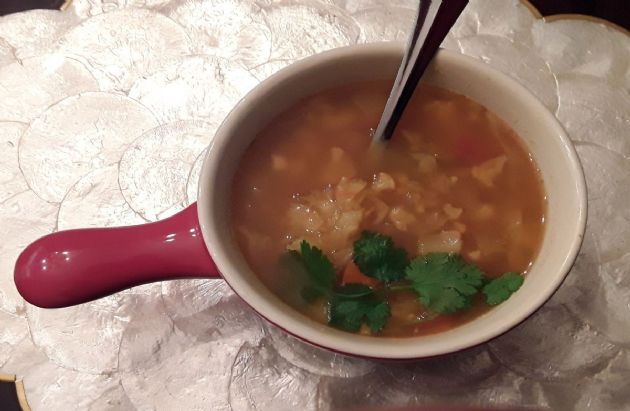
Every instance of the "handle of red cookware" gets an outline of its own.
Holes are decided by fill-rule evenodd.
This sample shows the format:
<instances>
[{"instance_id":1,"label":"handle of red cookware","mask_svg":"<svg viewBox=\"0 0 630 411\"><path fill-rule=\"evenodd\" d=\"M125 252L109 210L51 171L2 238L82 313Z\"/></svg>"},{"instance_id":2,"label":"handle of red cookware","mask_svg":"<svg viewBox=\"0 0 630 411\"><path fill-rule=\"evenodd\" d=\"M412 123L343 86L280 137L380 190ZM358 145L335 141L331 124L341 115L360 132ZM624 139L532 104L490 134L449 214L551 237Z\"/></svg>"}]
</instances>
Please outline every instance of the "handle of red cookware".
<instances>
[{"instance_id":1,"label":"handle of red cookware","mask_svg":"<svg viewBox=\"0 0 630 411\"><path fill-rule=\"evenodd\" d=\"M158 281L182 278L219 278L219 273L206 248L201 234L196 203L166 220L143 225L113 228L82 229L57 232L43 237L31 244L21 253L16 263L14 278L18 290L25 300L34 305L44 308L60 308L91 301L137 285Z\"/></svg>"}]
</instances>

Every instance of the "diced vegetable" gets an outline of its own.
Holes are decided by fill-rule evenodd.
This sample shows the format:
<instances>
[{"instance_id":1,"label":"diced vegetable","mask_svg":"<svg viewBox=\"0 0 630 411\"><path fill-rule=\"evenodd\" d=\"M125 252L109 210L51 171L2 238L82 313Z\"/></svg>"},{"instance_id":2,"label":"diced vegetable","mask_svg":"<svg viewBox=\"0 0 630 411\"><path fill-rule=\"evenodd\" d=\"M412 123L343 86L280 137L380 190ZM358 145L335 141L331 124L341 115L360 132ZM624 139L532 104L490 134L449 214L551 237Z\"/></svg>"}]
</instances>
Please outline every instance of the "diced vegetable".
<instances>
[{"instance_id":1,"label":"diced vegetable","mask_svg":"<svg viewBox=\"0 0 630 411\"><path fill-rule=\"evenodd\" d=\"M372 188L376 191L393 190L395 187L395 182L391 175L381 172L375 176L372 186Z\"/></svg>"},{"instance_id":2,"label":"diced vegetable","mask_svg":"<svg viewBox=\"0 0 630 411\"><path fill-rule=\"evenodd\" d=\"M477 166L472 167L471 172L472 176L477 179L480 183L486 187L493 187L496 179L502 172L507 161L507 157L503 155L487 161Z\"/></svg>"},{"instance_id":3,"label":"diced vegetable","mask_svg":"<svg viewBox=\"0 0 630 411\"><path fill-rule=\"evenodd\" d=\"M407 231L409 225L417 221L415 215L401 207L395 207L390 210L389 215L389 219L394 225L397 229L403 231Z\"/></svg>"},{"instance_id":4,"label":"diced vegetable","mask_svg":"<svg viewBox=\"0 0 630 411\"><path fill-rule=\"evenodd\" d=\"M381 200L377 197L370 197L370 202L373 206L367 214L373 217L373 224L380 224L386 218L389 213L390 208L385 202Z\"/></svg>"},{"instance_id":5,"label":"diced vegetable","mask_svg":"<svg viewBox=\"0 0 630 411\"><path fill-rule=\"evenodd\" d=\"M336 223L337 228L349 234L349 235L353 235L357 233L361 222L363 217L363 211L359 210L353 211L348 211L341 213Z\"/></svg>"},{"instance_id":6,"label":"diced vegetable","mask_svg":"<svg viewBox=\"0 0 630 411\"><path fill-rule=\"evenodd\" d=\"M336 201L343 202L348 202L353 200L360 193L366 188L367 182L363 180L359 179L347 179L344 176L336 187L335 192L335 197Z\"/></svg>"},{"instance_id":7,"label":"diced vegetable","mask_svg":"<svg viewBox=\"0 0 630 411\"><path fill-rule=\"evenodd\" d=\"M311 232L320 229L324 223L324 221L318 212L306 206L298 205L289 209L289 221L292 226L299 228L299 230L306 232Z\"/></svg>"},{"instance_id":8,"label":"diced vegetable","mask_svg":"<svg viewBox=\"0 0 630 411\"><path fill-rule=\"evenodd\" d=\"M418 245L419 254L438 253L459 253L462 247L461 232L453 230L449 230L447 231L443 231L437 234L422 237Z\"/></svg>"}]
</instances>

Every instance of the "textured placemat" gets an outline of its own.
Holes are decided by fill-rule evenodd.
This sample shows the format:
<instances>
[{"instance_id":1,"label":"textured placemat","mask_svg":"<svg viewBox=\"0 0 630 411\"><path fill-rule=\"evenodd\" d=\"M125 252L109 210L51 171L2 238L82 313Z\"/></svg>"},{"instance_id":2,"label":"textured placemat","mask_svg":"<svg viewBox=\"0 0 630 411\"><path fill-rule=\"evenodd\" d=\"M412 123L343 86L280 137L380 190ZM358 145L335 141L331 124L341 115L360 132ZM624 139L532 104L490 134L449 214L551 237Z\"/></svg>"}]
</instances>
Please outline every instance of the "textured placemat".
<instances>
[{"instance_id":1,"label":"textured placemat","mask_svg":"<svg viewBox=\"0 0 630 411\"><path fill-rule=\"evenodd\" d=\"M140 223L170 216L196 199L196 186L205 147L231 106L260 80L297 59L334 47L363 42L404 39L412 21L414 0L75 0L65 12L37 10L0 18L0 292L0 372L19 376L33 410L323 410L370 406L445 403L536 406L562 410L630 410L630 275L630 212L627 207L630 196L630 38L605 24L579 20L543 21L517 0L474 0L442 46L479 59L517 79L542 100L568 130L584 166L589 190L589 218L586 240L576 266L559 292L534 317L501 338L466 352L416 363L388 364L348 358L316 349L293 339L258 318L222 281L183 281L142 286L92 303L61 310L41 310L23 303L12 282L13 265L19 252L35 238L53 231L78 227Z\"/></svg>"}]
</instances>

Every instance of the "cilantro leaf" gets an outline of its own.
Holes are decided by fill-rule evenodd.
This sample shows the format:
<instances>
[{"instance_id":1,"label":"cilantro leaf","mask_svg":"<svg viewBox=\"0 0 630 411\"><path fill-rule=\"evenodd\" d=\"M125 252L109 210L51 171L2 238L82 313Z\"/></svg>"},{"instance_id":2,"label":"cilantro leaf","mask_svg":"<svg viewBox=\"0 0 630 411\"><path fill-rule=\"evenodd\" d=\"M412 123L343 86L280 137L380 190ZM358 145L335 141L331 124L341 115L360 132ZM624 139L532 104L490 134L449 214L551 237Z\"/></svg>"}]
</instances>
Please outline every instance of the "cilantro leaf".
<instances>
[{"instance_id":1,"label":"cilantro leaf","mask_svg":"<svg viewBox=\"0 0 630 411\"><path fill-rule=\"evenodd\" d=\"M336 278L336 272L330 260L323 254L322 250L314 246L312 246L306 241L302 241L300 244L300 253L292 252L298 257L299 257L315 286L325 292L332 288Z\"/></svg>"},{"instance_id":2,"label":"cilantro leaf","mask_svg":"<svg viewBox=\"0 0 630 411\"><path fill-rule=\"evenodd\" d=\"M406 272L406 277L411 281L413 289L418 293L420 302L435 313L454 313L470 307L473 297L483 285L484 275L476 266L467 263L460 255L445 253L431 253L426 255L418 257L412 261Z\"/></svg>"},{"instance_id":3,"label":"cilantro leaf","mask_svg":"<svg viewBox=\"0 0 630 411\"><path fill-rule=\"evenodd\" d=\"M338 300L331 303L330 320L330 324L345 331L356 332L361 328L365 314L365 306L360 300Z\"/></svg>"},{"instance_id":4,"label":"cilantro leaf","mask_svg":"<svg viewBox=\"0 0 630 411\"><path fill-rule=\"evenodd\" d=\"M470 296L459 294L455 289L447 288L440 292L433 294L433 297L430 301L430 305L425 303L425 299L421 296L420 300L433 311L439 313L455 313L469 308L472 304L472 297Z\"/></svg>"},{"instance_id":5,"label":"cilantro leaf","mask_svg":"<svg viewBox=\"0 0 630 411\"><path fill-rule=\"evenodd\" d=\"M483 292L486 296L486 300L489 305L498 305L506 300L515 292L520 288L524 281L524 278L519 273L509 272L504 274L500 277L492 280L483 287Z\"/></svg>"},{"instance_id":6,"label":"cilantro leaf","mask_svg":"<svg viewBox=\"0 0 630 411\"><path fill-rule=\"evenodd\" d=\"M384 300L377 297L369 287L362 284L348 284L344 286L340 287L334 290L335 296L331 301L330 324L345 331L358 332L364 323L368 325L373 333L379 332L384 326L386 321L390 314L389 304Z\"/></svg>"},{"instance_id":7,"label":"cilantro leaf","mask_svg":"<svg viewBox=\"0 0 630 411\"><path fill-rule=\"evenodd\" d=\"M401 248L395 248L391 237L371 232L364 231L359 239L354 242L353 251L353 259L362 273L368 276L384 282L391 282L403 279L405 268L408 264L408 259L407 252Z\"/></svg>"},{"instance_id":8,"label":"cilantro leaf","mask_svg":"<svg viewBox=\"0 0 630 411\"><path fill-rule=\"evenodd\" d=\"M386 322L390 315L390 308L389 304L385 301L381 301L374 305L372 305L370 310L366 313L367 319L367 323L373 333L376 333L382 330Z\"/></svg>"}]
</instances>

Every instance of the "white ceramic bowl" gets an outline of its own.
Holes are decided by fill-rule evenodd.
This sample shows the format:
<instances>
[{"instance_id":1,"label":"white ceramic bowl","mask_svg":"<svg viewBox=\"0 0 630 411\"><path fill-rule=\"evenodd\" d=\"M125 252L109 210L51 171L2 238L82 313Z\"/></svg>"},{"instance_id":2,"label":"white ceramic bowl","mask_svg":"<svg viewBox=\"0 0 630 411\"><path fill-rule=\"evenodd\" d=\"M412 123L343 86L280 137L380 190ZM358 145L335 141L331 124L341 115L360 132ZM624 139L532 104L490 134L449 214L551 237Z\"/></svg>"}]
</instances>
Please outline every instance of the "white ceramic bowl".
<instances>
[{"instance_id":1,"label":"white ceramic bowl","mask_svg":"<svg viewBox=\"0 0 630 411\"><path fill-rule=\"evenodd\" d=\"M464 349L487 341L505 332L523 321L545 303L560 285L572 266L580 247L585 227L587 203L584 176L575 150L560 124L541 102L516 81L479 61L447 51L440 51L422 81L469 97L495 113L515 130L525 143L539 167L543 178L548 204L545 235L541 250L520 290L507 301L469 323L439 334L409 338L370 337L346 333L316 322L289 307L268 290L249 267L236 244L231 229L229 199L233 176L242 155L259 131L278 115L301 99L325 89L355 81L382 79L393 79L402 57L402 44L385 43L336 49L300 61L282 70L259 85L238 104L221 126L210 147L200 177L198 210L202 233L208 249L224 278L239 296L264 317L293 335L318 346L353 355L386 359L408 359L434 356Z\"/></svg>"}]
</instances>

